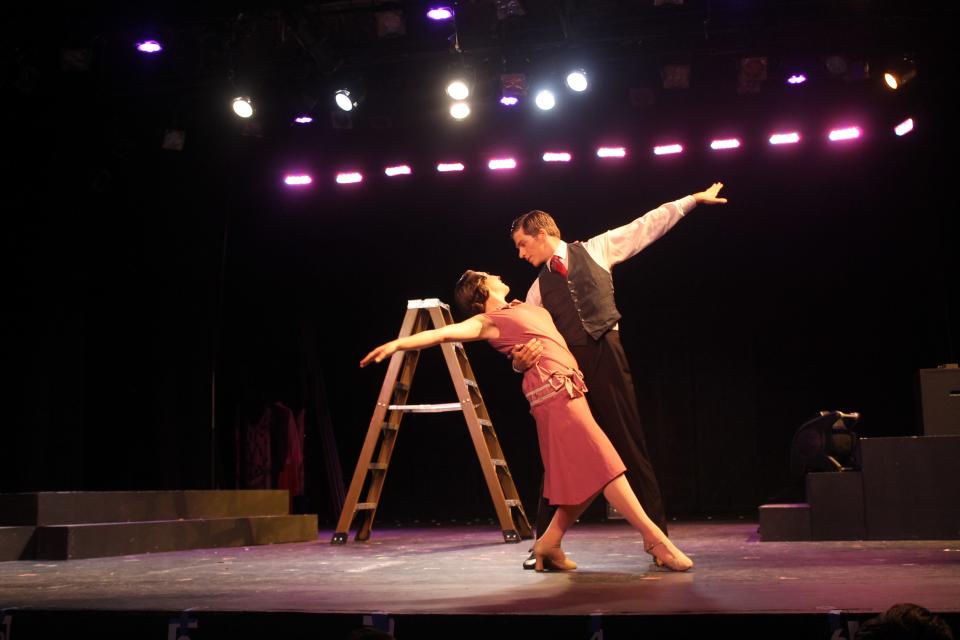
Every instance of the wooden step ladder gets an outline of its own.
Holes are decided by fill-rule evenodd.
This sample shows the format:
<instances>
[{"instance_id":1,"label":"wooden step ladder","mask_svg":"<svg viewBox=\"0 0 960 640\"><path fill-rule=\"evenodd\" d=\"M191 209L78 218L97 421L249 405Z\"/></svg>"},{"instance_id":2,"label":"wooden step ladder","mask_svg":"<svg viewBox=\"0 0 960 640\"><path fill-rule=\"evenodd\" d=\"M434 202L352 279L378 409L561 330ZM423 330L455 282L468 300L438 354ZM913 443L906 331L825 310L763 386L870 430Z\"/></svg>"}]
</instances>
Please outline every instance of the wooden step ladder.
<instances>
[{"instance_id":1,"label":"wooden step ladder","mask_svg":"<svg viewBox=\"0 0 960 640\"><path fill-rule=\"evenodd\" d=\"M443 404L406 405L419 356L419 350L399 351L392 355L332 542L337 545L346 543L351 525L355 517L360 513L361 521L354 540L365 541L369 538L390 461L396 442L402 417L407 413L429 413L462 411L498 517L505 542L518 542L532 537L531 528L462 343L440 344L459 402ZM432 328L439 328L453 323L449 307L437 299L409 300L399 337L404 337ZM365 499L360 503L360 494L366 485Z\"/></svg>"}]
</instances>

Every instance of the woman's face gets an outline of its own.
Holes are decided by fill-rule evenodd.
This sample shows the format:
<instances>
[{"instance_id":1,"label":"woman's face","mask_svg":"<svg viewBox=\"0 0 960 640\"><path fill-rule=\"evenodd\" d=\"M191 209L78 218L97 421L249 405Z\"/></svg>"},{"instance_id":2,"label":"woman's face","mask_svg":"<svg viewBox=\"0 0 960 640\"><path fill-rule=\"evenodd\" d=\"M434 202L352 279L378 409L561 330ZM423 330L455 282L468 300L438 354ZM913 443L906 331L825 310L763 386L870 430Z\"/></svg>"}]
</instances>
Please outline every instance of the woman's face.
<instances>
[{"instance_id":1,"label":"woman's face","mask_svg":"<svg viewBox=\"0 0 960 640\"><path fill-rule=\"evenodd\" d=\"M505 284L498 275L484 273L484 282L490 294L501 298L506 296L510 290L508 285Z\"/></svg>"}]
</instances>

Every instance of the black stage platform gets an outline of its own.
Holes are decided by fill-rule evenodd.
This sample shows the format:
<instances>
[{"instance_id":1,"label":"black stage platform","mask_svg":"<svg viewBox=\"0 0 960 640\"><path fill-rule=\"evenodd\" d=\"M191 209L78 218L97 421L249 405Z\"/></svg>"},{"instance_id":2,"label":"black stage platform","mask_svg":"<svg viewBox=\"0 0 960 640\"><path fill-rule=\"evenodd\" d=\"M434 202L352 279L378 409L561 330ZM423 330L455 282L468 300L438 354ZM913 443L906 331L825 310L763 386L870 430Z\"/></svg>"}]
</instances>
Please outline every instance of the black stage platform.
<instances>
[{"instance_id":1,"label":"black stage platform","mask_svg":"<svg viewBox=\"0 0 960 640\"><path fill-rule=\"evenodd\" d=\"M900 601L914 602L944 616L957 631L960 616L960 541L759 542L756 522L673 522L673 539L696 561L696 567L684 575L656 569L643 552L640 537L625 523L579 524L567 537L566 548L582 567L575 572L539 574L519 568L529 544L504 544L495 526L375 529L370 542L329 545L331 531L321 531L316 542L61 561L17 561L0 563L0 606L6 639L95 636L101 638L346 638L363 623L392 631L396 638L503 636L621 639L651 633L682 637L710 637L721 632L739 637L849 638L851 627Z\"/></svg>"}]
</instances>

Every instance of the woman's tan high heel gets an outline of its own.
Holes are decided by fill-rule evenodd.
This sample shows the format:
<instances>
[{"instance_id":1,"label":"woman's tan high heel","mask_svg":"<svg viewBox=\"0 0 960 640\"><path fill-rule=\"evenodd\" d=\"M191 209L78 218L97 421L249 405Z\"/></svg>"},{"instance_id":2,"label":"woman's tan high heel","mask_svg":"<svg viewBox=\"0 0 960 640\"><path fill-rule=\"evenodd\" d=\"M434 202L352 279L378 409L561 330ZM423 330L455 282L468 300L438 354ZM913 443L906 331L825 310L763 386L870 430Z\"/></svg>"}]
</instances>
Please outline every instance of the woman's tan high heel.
<instances>
[{"instance_id":1,"label":"woman's tan high heel","mask_svg":"<svg viewBox=\"0 0 960 640\"><path fill-rule=\"evenodd\" d=\"M688 570L694 566L693 561L673 545L669 540L665 538L646 546L645 551L653 556L655 563L658 567L666 567L671 570L680 572ZM654 550L660 550L660 556Z\"/></svg>"},{"instance_id":2,"label":"woman's tan high heel","mask_svg":"<svg viewBox=\"0 0 960 640\"><path fill-rule=\"evenodd\" d=\"M568 559L562 549L558 546L548 548L542 547L537 542L533 549L536 563L535 568L536 572L553 571L568 571L577 569L577 564L571 560Z\"/></svg>"}]
</instances>

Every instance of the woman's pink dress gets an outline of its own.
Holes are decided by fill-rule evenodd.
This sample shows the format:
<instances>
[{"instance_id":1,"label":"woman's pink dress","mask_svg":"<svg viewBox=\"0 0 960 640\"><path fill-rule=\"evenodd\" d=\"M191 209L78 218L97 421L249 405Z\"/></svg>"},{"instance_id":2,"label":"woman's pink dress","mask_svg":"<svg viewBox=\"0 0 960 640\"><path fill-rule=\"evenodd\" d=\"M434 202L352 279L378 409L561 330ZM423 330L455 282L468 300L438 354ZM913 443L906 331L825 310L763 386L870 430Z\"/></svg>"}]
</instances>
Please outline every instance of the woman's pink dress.
<instances>
[{"instance_id":1,"label":"woman's pink dress","mask_svg":"<svg viewBox=\"0 0 960 640\"><path fill-rule=\"evenodd\" d=\"M524 373L523 390L531 403L531 411L536 423L540 449L545 471L544 495L553 505L573 505L581 503L603 489L607 484L626 470L620 457L593 417L584 395L586 389L576 361L555 326L550 314L542 307L515 301L500 310L485 314L499 329L500 338L490 340L491 346L508 355L514 345L523 344L535 336L543 343L543 352L539 362Z\"/></svg>"}]
</instances>

